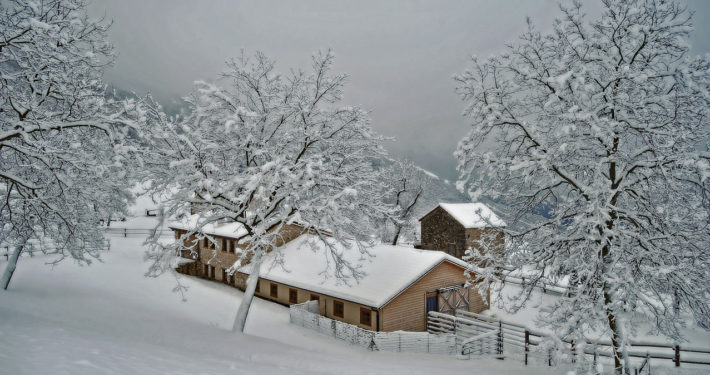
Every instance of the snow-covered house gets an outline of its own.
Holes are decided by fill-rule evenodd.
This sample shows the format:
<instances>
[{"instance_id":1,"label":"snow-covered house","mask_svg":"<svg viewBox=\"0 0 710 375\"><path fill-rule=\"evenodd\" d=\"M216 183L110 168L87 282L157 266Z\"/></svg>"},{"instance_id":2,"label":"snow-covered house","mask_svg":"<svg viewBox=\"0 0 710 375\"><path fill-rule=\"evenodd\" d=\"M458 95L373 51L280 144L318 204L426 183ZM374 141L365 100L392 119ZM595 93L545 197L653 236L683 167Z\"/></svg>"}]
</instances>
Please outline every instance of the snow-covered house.
<instances>
[{"instance_id":1,"label":"snow-covered house","mask_svg":"<svg viewBox=\"0 0 710 375\"><path fill-rule=\"evenodd\" d=\"M488 247L501 247L505 238L500 228L507 226L505 222L501 219L488 207L482 203L440 203L437 207L419 219L421 226L421 242L420 249L439 250L458 258L462 258L466 249L471 248L481 248L481 241L485 242Z\"/></svg>"},{"instance_id":2,"label":"snow-covered house","mask_svg":"<svg viewBox=\"0 0 710 375\"><path fill-rule=\"evenodd\" d=\"M359 270L366 275L357 282L351 279L347 284L331 276L334 264L333 259L326 258L323 246L313 235L305 233L296 223L281 229L283 241L279 254L270 253L264 261L255 295L287 305L315 299L319 301L320 314L374 331L426 331L426 313L431 310L450 313L457 309L479 312L487 308L489 298L482 298L475 287L465 288L464 262L444 252L421 250L401 246L379 245L368 250L373 257L361 256L357 250L351 249L342 252L351 262L361 265ZM236 243L235 238L239 235L238 224L226 224L214 226L204 226L203 232L212 236L218 245L206 240L199 241L196 259L181 262L178 272L220 281L241 289L245 288L249 264L231 275L226 270L237 260L242 245ZM170 226L178 236L191 226L189 222L177 223ZM184 259L191 257L188 252L183 254Z\"/></svg>"}]
</instances>

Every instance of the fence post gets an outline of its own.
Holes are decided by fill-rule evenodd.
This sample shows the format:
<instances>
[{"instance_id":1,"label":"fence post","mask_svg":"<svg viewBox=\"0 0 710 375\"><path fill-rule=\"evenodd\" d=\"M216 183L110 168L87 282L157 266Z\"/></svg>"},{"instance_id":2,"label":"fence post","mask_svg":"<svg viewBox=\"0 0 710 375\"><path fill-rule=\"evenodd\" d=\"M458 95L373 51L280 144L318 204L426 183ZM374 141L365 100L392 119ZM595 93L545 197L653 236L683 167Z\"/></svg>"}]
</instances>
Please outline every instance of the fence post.
<instances>
[{"instance_id":1,"label":"fence post","mask_svg":"<svg viewBox=\"0 0 710 375\"><path fill-rule=\"evenodd\" d=\"M548 366L552 366L552 349L550 349L552 348L548 349Z\"/></svg>"},{"instance_id":2,"label":"fence post","mask_svg":"<svg viewBox=\"0 0 710 375\"><path fill-rule=\"evenodd\" d=\"M572 363L576 363L576 355L575 344L574 340L571 340L571 347L572 359Z\"/></svg>"},{"instance_id":3,"label":"fence post","mask_svg":"<svg viewBox=\"0 0 710 375\"><path fill-rule=\"evenodd\" d=\"M128 237L127 236L127 228L124 228L124 238Z\"/></svg>"},{"instance_id":4,"label":"fence post","mask_svg":"<svg viewBox=\"0 0 710 375\"><path fill-rule=\"evenodd\" d=\"M401 351L401 347L402 335L400 332L398 335L398 349L400 353Z\"/></svg>"},{"instance_id":5,"label":"fence post","mask_svg":"<svg viewBox=\"0 0 710 375\"><path fill-rule=\"evenodd\" d=\"M529 347L530 343L529 336L530 334L528 330L526 328L525 333L525 356L524 354L525 360L524 358L526 367L528 364L528 359Z\"/></svg>"},{"instance_id":6,"label":"fence post","mask_svg":"<svg viewBox=\"0 0 710 375\"><path fill-rule=\"evenodd\" d=\"M675 346L675 357L674 359L675 363L675 367L680 367L680 349L678 344L676 345Z\"/></svg>"},{"instance_id":7,"label":"fence post","mask_svg":"<svg viewBox=\"0 0 710 375\"><path fill-rule=\"evenodd\" d=\"M499 325L498 342L498 346L497 350L500 357L499 358L499 359L503 359L501 358L503 355L503 336L502 325L502 321L499 321Z\"/></svg>"}]
</instances>

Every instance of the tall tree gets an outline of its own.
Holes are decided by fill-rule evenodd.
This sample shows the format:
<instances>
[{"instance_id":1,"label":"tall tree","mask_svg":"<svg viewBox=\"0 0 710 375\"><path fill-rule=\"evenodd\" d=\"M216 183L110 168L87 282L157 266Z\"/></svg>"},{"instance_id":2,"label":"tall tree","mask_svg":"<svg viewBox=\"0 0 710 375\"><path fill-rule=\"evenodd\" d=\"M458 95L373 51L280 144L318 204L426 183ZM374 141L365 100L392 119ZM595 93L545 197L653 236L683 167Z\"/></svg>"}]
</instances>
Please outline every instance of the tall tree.
<instances>
[{"instance_id":1,"label":"tall tree","mask_svg":"<svg viewBox=\"0 0 710 375\"><path fill-rule=\"evenodd\" d=\"M100 220L125 207L128 196L124 194L108 195L108 191L119 192L124 190L121 154L117 152L125 123L120 110L113 102L105 99L102 77L104 67L114 60L113 48L106 39L107 23L102 20L92 20L87 17L84 0L29 2L14 0L0 4L0 217L0 244L16 248L0 282L6 290L21 253L26 247L51 248L59 252L61 259L68 256L88 264L103 245L103 237L98 225Z\"/></svg>"},{"instance_id":2,"label":"tall tree","mask_svg":"<svg viewBox=\"0 0 710 375\"><path fill-rule=\"evenodd\" d=\"M395 209L394 215L389 217L389 221L392 225L393 229L391 237L387 239L392 245L396 245L403 240L412 242L416 237L416 230L418 226L417 217L417 210L424 199L423 196L429 180L422 169L418 167L408 160L395 160L391 166L384 170L384 176L387 180L392 195L389 201L393 202Z\"/></svg>"},{"instance_id":3,"label":"tall tree","mask_svg":"<svg viewBox=\"0 0 710 375\"><path fill-rule=\"evenodd\" d=\"M616 373L628 371L627 348L640 322L649 323L657 332L679 341L685 320L678 317L678 312L690 314L702 328L710 329L710 239L708 202L709 186L708 119L710 112L710 63L706 57L689 57L687 39L691 26L691 14L675 1L635 0L625 1L605 0L601 17L587 24L579 2L561 8L561 17L554 22L554 31L544 35L531 26L506 52L483 61L474 59L472 69L457 77L459 93L467 104L466 115L473 121L470 133L460 142L456 152L460 174L459 186L466 189L474 200L482 194L509 203L509 217L528 218L545 210L534 220L520 220L507 228L506 260L514 269L537 269L537 276L524 286L511 308L520 309L539 281L569 277L576 293L559 299L552 308L539 315L560 337L581 342L587 329L611 338ZM479 274L478 279L497 280L501 276L490 270Z\"/></svg>"},{"instance_id":4,"label":"tall tree","mask_svg":"<svg viewBox=\"0 0 710 375\"><path fill-rule=\"evenodd\" d=\"M185 247L184 240L193 235L203 239L202 228L215 223L237 223L234 235L247 246L236 263L229 269L231 273L249 262L251 270L245 292L234 323L234 330L243 331L259 275L261 259L268 252L278 255L280 229L287 223L298 222L305 231L332 237L349 247L354 238L358 252L367 253L367 245L374 240L374 219L389 213L390 207L382 203L385 191L376 177L372 162L384 155L379 136L372 132L366 112L356 107L339 105L346 76L329 72L335 57L330 52L313 56L311 72L293 71L287 75L276 74L272 60L258 52L253 58L243 57L230 61L221 85L201 82L187 99L190 111L182 118L168 118L155 106L146 112L154 125L145 128L153 142L146 160L151 168L155 191L173 190L166 212L171 218L195 214L191 230L172 244L162 244L156 235L152 240L153 249L148 255L154 262L149 274L159 274L172 267L171 260ZM357 265L346 262L334 247L328 246L329 274L344 280L357 280L363 276Z\"/></svg>"}]
</instances>

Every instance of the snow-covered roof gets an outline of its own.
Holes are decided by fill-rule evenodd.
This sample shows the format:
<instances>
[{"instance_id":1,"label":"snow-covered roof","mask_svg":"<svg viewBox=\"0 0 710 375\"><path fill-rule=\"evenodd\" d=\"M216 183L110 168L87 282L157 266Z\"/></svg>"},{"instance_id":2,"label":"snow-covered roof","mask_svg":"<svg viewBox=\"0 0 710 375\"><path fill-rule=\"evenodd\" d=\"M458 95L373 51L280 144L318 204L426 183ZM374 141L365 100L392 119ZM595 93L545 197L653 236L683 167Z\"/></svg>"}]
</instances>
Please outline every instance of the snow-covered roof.
<instances>
[{"instance_id":1,"label":"snow-covered roof","mask_svg":"<svg viewBox=\"0 0 710 375\"><path fill-rule=\"evenodd\" d=\"M439 206L447 212L465 228L482 228L491 226L498 227L503 227L507 224L501 219L488 207L482 203L440 203Z\"/></svg>"},{"instance_id":2,"label":"snow-covered roof","mask_svg":"<svg viewBox=\"0 0 710 375\"><path fill-rule=\"evenodd\" d=\"M267 256L261 268L261 278L364 305L377 308L381 308L436 266L446 261L466 268L466 263L441 251L421 250L407 247L388 245L377 245L368 250L374 257L362 257L354 245L349 249L334 243L337 252L343 252L344 258L361 266L360 270L367 275L358 282L350 280L348 286L332 276L332 258L326 257L325 246L317 236L304 234L280 248L284 266L274 264L276 255L272 253ZM250 264L239 270L243 272L249 272ZM322 272L330 267L327 278Z\"/></svg>"},{"instance_id":3,"label":"snow-covered roof","mask_svg":"<svg viewBox=\"0 0 710 375\"><path fill-rule=\"evenodd\" d=\"M231 222L229 223L212 223L206 224L201 228L200 232L206 234L233 238L237 238L247 233L242 224ZM170 220L168 223L168 227L172 229L183 230L194 230L200 227L200 219L199 215L189 215L191 216L186 216L178 220Z\"/></svg>"}]
</instances>

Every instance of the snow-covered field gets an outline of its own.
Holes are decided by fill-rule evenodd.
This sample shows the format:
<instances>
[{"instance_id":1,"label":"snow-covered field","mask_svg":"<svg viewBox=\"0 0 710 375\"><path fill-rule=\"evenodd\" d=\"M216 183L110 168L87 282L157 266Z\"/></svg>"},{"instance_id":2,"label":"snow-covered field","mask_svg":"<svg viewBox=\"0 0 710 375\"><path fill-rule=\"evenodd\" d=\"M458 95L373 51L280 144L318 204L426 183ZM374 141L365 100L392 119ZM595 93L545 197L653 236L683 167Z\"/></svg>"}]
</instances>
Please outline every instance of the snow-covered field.
<instances>
[{"instance_id":1,"label":"snow-covered field","mask_svg":"<svg viewBox=\"0 0 710 375\"><path fill-rule=\"evenodd\" d=\"M44 265L52 256L22 258L8 291L0 293L0 374L267 374L278 373L301 374L444 374L565 374L569 369L527 366L515 362L490 359L460 360L453 357L419 354L370 352L289 323L287 307L256 299L243 335L229 331L242 294L238 290L213 282L184 277L180 280L190 287L185 301L172 291L176 280L170 275L153 278L143 277L147 267L143 260L142 238L111 237L111 250L103 255L103 261L81 267L67 260L54 267ZM4 267L4 256L0 263Z\"/></svg>"}]
</instances>

